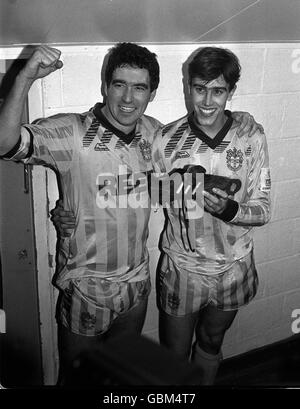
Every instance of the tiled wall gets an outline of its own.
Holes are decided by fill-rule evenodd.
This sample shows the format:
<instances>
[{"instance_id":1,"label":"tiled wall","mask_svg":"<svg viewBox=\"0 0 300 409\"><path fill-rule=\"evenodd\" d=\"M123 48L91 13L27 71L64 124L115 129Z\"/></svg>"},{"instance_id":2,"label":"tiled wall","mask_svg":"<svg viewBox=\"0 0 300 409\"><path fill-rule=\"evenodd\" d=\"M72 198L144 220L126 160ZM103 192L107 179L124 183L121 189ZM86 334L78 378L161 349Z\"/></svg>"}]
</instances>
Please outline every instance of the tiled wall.
<instances>
[{"instance_id":1,"label":"tiled wall","mask_svg":"<svg viewBox=\"0 0 300 409\"><path fill-rule=\"evenodd\" d=\"M255 236L256 259L260 280L259 291L254 301L246 307L242 308L225 338L223 352L225 357L235 355L291 336L292 309L300 308L300 104L300 44L230 44L224 45L236 52L242 64L242 76L237 90L229 109L249 111L263 125L268 139L273 185L272 196L273 208L271 222L266 226L257 228ZM42 81L44 115L49 115L59 112L74 111L79 112L87 109L100 99L100 69L105 53L109 47L103 46L61 47L64 68ZM149 106L146 113L154 116L164 123L171 121L185 114L182 80L182 64L198 46L193 43L180 45L152 45L148 47L157 53L161 68L161 83L155 99ZM150 249L152 281L154 285L156 261L158 256L157 242L163 215L159 212L152 214L148 244ZM155 304L155 292L153 288L144 333L157 340L157 312ZM50 191L50 198L53 202L56 198L56 190Z\"/></svg>"}]
</instances>

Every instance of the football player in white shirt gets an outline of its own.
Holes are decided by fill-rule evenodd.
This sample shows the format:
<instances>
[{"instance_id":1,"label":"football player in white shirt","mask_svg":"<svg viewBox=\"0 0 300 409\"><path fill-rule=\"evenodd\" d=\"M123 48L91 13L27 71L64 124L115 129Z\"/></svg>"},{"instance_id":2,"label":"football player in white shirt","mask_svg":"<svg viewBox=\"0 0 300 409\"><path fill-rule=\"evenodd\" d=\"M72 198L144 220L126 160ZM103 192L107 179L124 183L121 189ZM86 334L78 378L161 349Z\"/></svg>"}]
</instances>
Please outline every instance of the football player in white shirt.
<instances>
[{"instance_id":1,"label":"football player in white shirt","mask_svg":"<svg viewBox=\"0 0 300 409\"><path fill-rule=\"evenodd\" d=\"M155 138L153 146L154 165L157 172L177 172L187 169L192 172L200 168L204 175L204 193L196 201L204 203L197 216L189 209L185 212L180 208L172 206L166 208L167 215L161 243L162 252L159 275L160 338L162 344L186 358L190 358L192 339L196 338L192 351L192 361L203 368L203 376L198 382L203 385L213 385L221 357L221 348L224 336L234 319L239 308L250 302L255 295L258 281L253 254L253 227L268 223L270 216L270 178L269 161L266 136L258 130L250 137L246 134L239 136L237 123L225 109L227 103L233 96L240 73L240 65L237 57L230 50L214 47L206 47L197 52L188 66L190 99L193 105L193 112L161 129ZM208 179L212 183L220 181L232 181L227 191L222 185L209 188Z\"/></svg>"},{"instance_id":2,"label":"football player in white shirt","mask_svg":"<svg viewBox=\"0 0 300 409\"><path fill-rule=\"evenodd\" d=\"M105 103L98 103L89 111L82 114L61 114L30 124L21 125L21 117L26 97L33 82L61 68L60 51L46 46L37 47L25 66L18 75L11 92L1 108L0 119L0 153L4 159L48 166L56 172L63 206L75 215L76 228L70 237L60 237L58 249L58 262L54 282L60 291L57 311L60 370L59 384L63 384L65 371L82 350L94 347L104 338L130 331L141 333L145 317L148 297L151 287L149 273L149 257L146 245L150 212L148 189L138 194L139 206L128 205L136 200L134 175L145 175L152 170L151 149L153 135L161 124L153 118L143 115L148 103L153 100L159 81L159 67L155 54L143 47L129 43L122 43L113 48L110 53L105 74Z\"/></svg>"}]
</instances>

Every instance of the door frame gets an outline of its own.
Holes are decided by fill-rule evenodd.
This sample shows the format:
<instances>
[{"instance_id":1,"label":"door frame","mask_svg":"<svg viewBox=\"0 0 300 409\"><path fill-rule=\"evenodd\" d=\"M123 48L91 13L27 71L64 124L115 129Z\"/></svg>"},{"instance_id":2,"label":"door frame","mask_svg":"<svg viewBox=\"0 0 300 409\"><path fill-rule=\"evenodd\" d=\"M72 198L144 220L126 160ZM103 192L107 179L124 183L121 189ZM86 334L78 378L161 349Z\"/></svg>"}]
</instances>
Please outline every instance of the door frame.
<instances>
[{"instance_id":1,"label":"door frame","mask_svg":"<svg viewBox=\"0 0 300 409\"><path fill-rule=\"evenodd\" d=\"M55 270L56 233L53 225L49 218L49 210L55 206L55 202L58 197L57 187L54 172L41 166L33 166L31 174L32 207L35 241L38 296L38 305L39 311L41 348L43 379L44 385L55 385L58 371L58 356L56 335L57 331L55 317L55 307L57 296L57 291L51 283ZM43 80L39 80L34 83L29 92L28 97L28 116L29 122L45 116L43 98ZM13 60L21 57L26 59L29 55L24 52L24 47L15 46L17 47L10 47L0 48L0 61L5 60Z\"/></svg>"}]
</instances>

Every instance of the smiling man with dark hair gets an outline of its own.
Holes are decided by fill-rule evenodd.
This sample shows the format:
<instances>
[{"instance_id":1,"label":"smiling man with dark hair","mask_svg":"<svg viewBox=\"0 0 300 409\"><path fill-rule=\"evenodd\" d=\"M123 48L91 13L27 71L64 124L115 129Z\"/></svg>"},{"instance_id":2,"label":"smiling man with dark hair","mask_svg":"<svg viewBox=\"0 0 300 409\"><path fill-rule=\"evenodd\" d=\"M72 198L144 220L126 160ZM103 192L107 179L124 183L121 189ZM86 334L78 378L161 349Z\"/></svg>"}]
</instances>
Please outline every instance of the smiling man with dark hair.
<instances>
[{"instance_id":1,"label":"smiling man with dark hair","mask_svg":"<svg viewBox=\"0 0 300 409\"><path fill-rule=\"evenodd\" d=\"M189 213L172 206L166 209L167 214L161 242L162 255L160 264L158 293L160 314L160 339L161 343L189 360L193 336L196 338L192 351L192 361L202 367L203 375L199 382L203 385L213 385L222 354L221 347L225 333L231 325L240 307L250 302L255 295L258 281L253 254L253 226L260 226L268 222L270 215L270 174L266 136L258 130L250 138L248 133L239 137L237 123L225 109L227 101L232 99L240 74L240 65L236 56L229 50L213 47L206 47L198 51L189 65L189 91L193 107L192 113L164 127L158 132L153 145L154 166L158 172L169 172L185 169L192 173L200 168L209 178L209 186L204 183L203 202L204 212L190 218ZM232 183L232 190L225 190L225 180ZM216 182L224 184L223 188Z\"/></svg>"}]
</instances>

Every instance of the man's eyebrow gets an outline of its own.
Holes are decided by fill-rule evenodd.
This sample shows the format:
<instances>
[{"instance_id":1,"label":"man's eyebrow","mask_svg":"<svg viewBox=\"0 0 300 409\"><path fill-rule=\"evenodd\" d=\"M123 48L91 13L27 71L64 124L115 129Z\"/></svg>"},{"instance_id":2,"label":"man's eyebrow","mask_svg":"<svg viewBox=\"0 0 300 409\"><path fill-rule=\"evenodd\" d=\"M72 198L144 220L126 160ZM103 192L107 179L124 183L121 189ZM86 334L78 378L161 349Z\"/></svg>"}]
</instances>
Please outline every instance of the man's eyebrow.
<instances>
[{"instance_id":1,"label":"man's eyebrow","mask_svg":"<svg viewBox=\"0 0 300 409\"><path fill-rule=\"evenodd\" d=\"M110 82L115 83L124 83L125 85L126 81L119 79L114 79Z\"/></svg>"},{"instance_id":2,"label":"man's eyebrow","mask_svg":"<svg viewBox=\"0 0 300 409\"><path fill-rule=\"evenodd\" d=\"M146 83L143 82L139 83L130 83L128 84L135 86L140 86L144 87L148 89L149 87L150 86ZM128 82L127 81L119 79L118 80L117 78L112 80L112 84L118 83L127 84L129 83Z\"/></svg>"},{"instance_id":3,"label":"man's eyebrow","mask_svg":"<svg viewBox=\"0 0 300 409\"><path fill-rule=\"evenodd\" d=\"M140 83L135 83L132 85L137 86L141 86L148 89L149 87L150 86L146 83L142 83L144 82Z\"/></svg>"},{"instance_id":4,"label":"man's eyebrow","mask_svg":"<svg viewBox=\"0 0 300 409\"><path fill-rule=\"evenodd\" d=\"M204 84L194 83L193 86L196 86L201 87L207 89L221 89L226 90L228 89L224 86L220 86L208 87Z\"/></svg>"}]
</instances>

